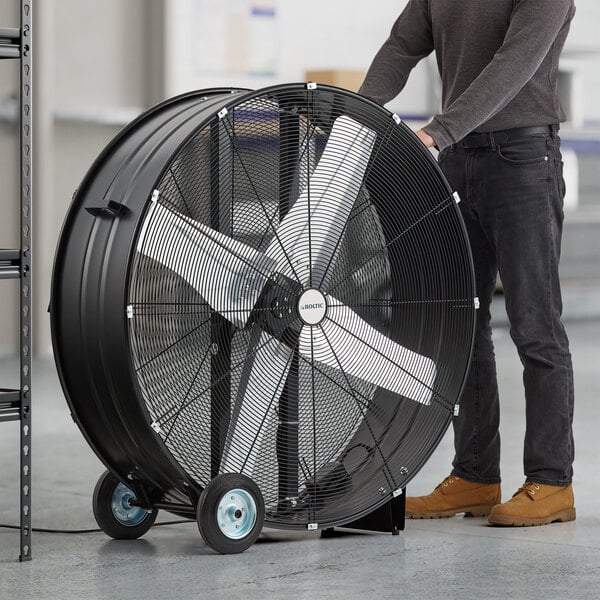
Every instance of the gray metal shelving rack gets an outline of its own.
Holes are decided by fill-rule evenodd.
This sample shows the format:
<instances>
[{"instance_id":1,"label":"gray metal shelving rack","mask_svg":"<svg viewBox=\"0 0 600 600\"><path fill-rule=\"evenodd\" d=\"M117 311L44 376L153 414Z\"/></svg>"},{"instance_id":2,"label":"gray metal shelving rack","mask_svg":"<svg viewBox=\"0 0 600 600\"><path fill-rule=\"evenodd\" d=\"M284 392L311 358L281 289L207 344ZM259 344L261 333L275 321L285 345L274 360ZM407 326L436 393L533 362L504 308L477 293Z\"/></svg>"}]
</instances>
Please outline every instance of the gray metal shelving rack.
<instances>
[{"instance_id":1,"label":"gray metal shelving rack","mask_svg":"<svg viewBox=\"0 0 600 600\"><path fill-rule=\"evenodd\" d=\"M21 16L20 29L0 27L0 59L17 59L20 63L20 208L20 248L11 250L0 250L0 279L20 279L20 389L0 389L0 422L20 421L20 550L19 561L31 560L31 398L32 280L31 260L32 256L32 31L32 0L20 0Z\"/></svg>"}]
</instances>

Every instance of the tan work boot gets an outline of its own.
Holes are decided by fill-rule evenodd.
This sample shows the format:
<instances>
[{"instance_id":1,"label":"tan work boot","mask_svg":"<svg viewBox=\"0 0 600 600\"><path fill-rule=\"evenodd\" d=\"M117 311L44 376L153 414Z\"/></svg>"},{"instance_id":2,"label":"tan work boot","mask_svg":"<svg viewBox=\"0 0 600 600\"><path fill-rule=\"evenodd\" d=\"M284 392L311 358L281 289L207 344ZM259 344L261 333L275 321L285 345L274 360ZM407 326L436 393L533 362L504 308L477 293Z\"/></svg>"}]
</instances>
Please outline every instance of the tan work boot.
<instances>
[{"instance_id":1,"label":"tan work boot","mask_svg":"<svg viewBox=\"0 0 600 600\"><path fill-rule=\"evenodd\" d=\"M465 513L465 516L487 516L493 507L501 501L500 483L490 484L474 483L453 475L450 475L436 487L432 493L426 496L406 497L406 517L423 519L434 518L452 517L459 513Z\"/></svg>"},{"instance_id":2,"label":"tan work boot","mask_svg":"<svg viewBox=\"0 0 600 600\"><path fill-rule=\"evenodd\" d=\"M572 485L564 486L554 486L531 482L526 483L517 491L509 501L494 507L489 516L488 522L494 525L517 526L536 526L549 524L557 521L562 522L573 521L576 517L576 511L574 505L574 498Z\"/></svg>"}]
</instances>

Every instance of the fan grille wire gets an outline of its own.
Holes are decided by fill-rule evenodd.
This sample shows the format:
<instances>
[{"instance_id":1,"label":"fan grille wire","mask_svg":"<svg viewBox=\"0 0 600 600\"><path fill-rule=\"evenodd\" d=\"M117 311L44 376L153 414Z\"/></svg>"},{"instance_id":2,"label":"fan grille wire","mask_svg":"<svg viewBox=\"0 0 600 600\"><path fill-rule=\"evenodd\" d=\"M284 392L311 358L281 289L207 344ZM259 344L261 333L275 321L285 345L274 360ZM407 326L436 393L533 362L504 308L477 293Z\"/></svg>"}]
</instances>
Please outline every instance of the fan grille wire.
<instances>
[{"instance_id":1,"label":"fan grille wire","mask_svg":"<svg viewBox=\"0 0 600 600\"><path fill-rule=\"evenodd\" d=\"M267 522L286 527L303 526L310 522L342 522L377 505L416 473L445 432L461 387L472 333L473 287L464 232L447 185L404 126L358 99L350 98L340 111L334 93L317 90L299 94L297 90L254 97L230 108L224 120L213 119L194 135L173 160L157 187L160 205L263 253L277 237L277 228L300 192L310 187L311 177L327 142L332 117L348 113L378 134L362 186L340 241L326 291L384 335L435 361L438 370L429 407L396 395L310 357L296 355L297 383L270 400L259 438L249 440L257 457L249 474L261 488L267 508ZM197 290L176 273L139 252L133 258L128 302L134 309L129 325L135 372L143 400L170 454L197 483L204 487L216 473L225 438L215 445L215 428L226 428L243 381L243 365L252 353L250 328L234 328ZM297 402L298 431L297 450L282 458L276 451L286 433L280 426L281 408ZM185 259L209 268L200 275L218 284L221 271L201 260L202 247ZM282 507L282 479L298 487L293 502ZM183 251L158 233L152 240L175 254ZM282 156L296 157L292 168L282 167ZM266 381L275 376L265 367L260 374ZM238 290L219 290L220 295L235 294ZM341 349L329 348L333 356Z\"/></svg>"}]
</instances>

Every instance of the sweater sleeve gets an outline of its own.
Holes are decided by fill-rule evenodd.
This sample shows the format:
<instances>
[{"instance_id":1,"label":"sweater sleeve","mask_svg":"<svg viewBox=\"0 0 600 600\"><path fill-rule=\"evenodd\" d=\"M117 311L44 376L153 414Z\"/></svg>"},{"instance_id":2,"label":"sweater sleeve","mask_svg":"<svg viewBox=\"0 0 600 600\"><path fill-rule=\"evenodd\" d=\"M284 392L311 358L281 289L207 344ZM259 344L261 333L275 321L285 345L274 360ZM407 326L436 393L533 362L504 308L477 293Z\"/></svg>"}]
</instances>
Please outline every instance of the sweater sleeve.
<instances>
[{"instance_id":1,"label":"sweater sleeve","mask_svg":"<svg viewBox=\"0 0 600 600\"><path fill-rule=\"evenodd\" d=\"M458 141L491 118L509 103L533 76L552 47L569 14L573 9L573 0L517 0L512 12L509 26L502 45L497 51L493 59L464 92L445 110L434 118L424 129L435 141L440 150L449 145Z\"/></svg>"},{"instance_id":2,"label":"sweater sleeve","mask_svg":"<svg viewBox=\"0 0 600 600\"><path fill-rule=\"evenodd\" d=\"M362 85L358 93L363 95L382 105L397 96L404 87L411 71L418 62L433 51L433 42L428 0L409 0L408 4L394 24L389 37L375 56Z\"/></svg>"}]
</instances>

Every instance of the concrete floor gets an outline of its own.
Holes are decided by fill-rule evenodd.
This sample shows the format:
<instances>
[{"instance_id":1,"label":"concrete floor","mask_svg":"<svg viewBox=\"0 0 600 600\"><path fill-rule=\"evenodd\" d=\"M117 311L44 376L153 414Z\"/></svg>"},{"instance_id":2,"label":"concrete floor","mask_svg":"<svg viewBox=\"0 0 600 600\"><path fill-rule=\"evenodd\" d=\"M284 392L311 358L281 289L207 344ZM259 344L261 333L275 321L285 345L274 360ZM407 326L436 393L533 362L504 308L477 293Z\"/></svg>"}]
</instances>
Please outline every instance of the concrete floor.
<instances>
[{"instance_id":1,"label":"concrete floor","mask_svg":"<svg viewBox=\"0 0 600 600\"><path fill-rule=\"evenodd\" d=\"M600 361L600 320L568 322L576 373L576 406L575 429L577 447L575 491L578 516L576 522L536 528L493 528L483 518L457 518L427 521L407 521L406 529L398 537L384 534L351 534L320 540L318 533L291 533L265 529L258 543L242 555L219 556L204 545L194 523L155 528L141 540L129 542L109 540L103 533L73 535L33 534L33 562L18 564L18 532L0 528L0 600L25 598L70 599L143 597L149 599L184 597L213 599L268 598L328 599L333 598L487 598L600 599L600 481L598 475L600 439L600 379L597 372ZM90 499L95 482L103 469L70 419L51 362L38 361L34 375L34 461L33 510L35 526L49 528L94 528ZM509 497L523 481L521 461L524 425L520 365L502 319L495 335L502 398L503 470L503 496ZM0 424L0 523L17 523L17 423ZM453 441L449 433L429 462L408 488L411 494L428 493L449 471ZM0 361L1 386L14 385L15 361Z\"/></svg>"}]
</instances>

